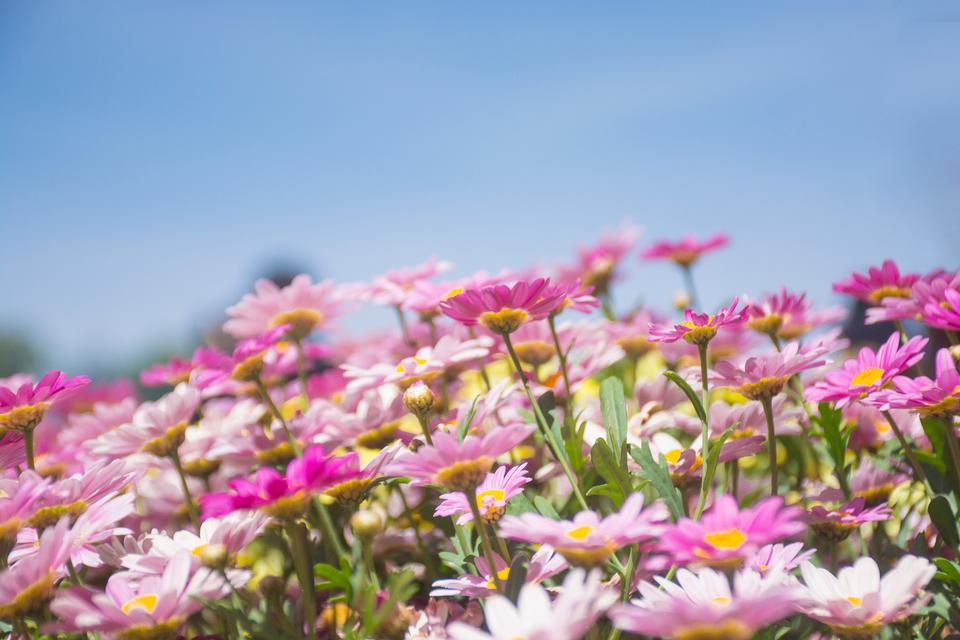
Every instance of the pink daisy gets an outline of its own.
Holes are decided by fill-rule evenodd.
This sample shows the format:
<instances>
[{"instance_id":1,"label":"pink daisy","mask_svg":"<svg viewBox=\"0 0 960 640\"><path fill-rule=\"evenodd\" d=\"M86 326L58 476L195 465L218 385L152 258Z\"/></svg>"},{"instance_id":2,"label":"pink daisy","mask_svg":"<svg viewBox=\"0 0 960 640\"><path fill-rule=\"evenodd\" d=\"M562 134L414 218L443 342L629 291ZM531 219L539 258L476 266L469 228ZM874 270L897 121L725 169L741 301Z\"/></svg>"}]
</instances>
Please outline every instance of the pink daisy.
<instances>
[{"instance_id":1,"label":"pink daisy","mask_svg":"<svg viewBox=\"0 0 960 640\"><path fill-rule=\"evenodd\" d=\"M436 580L433 584L433 589L430 593L431 597L442 596L488 597L497 593L496 581L493 572L483 557L477 557L474 562L479 575L464 574L456 578ZM541 582L568 568L567 562L548 545L542 545L528 562L525 584ZM503 584L509 579L510 568L500 555L493 553L493 559L496 571L496 577Z\"/></svg>"},{"instance_id":2,"label":"pink daisy","mask_svg":"<svg viewBox=\"0 0 960 640\"><path fill-rule=\"evenodd\" d=\"M514 467L500 466L494 473L488 473L485 479L476 489L476 500L480 515L485 522L496 522L503 516L509 499L521 493L524 485L532 479L526 475L526 462ZM463 492L456 491L441 495L439 503L433 514L439 517L461 514L456 523L462 525L473 519L467 496Z\"/></svg>"},{"instance_id":3,"label":"pink daisy","mask_svg":"<svg viewBox=\"0 0 960 640\"><path fill-rule=\"evenodd\" d=\"M685 321L671 327L667 326L650 325L650 337L651 341L672 343L682 339L691 344L704 345L714 338L721 327L740 324L746 316L746 309L737 310L738 298L734 297L730 305L722 308L714 315L698 313L688 308L684 313Z\"/></svg>"},{"instance_id":4,"label":"pink daisy","mask_svg":"<svg viewBox=\"0 0 960 640\"><path fill-rule=\"evenodd\" d=\"M844 362L841 369L826 373L823 381L816 384L807 391L807 398L815 402L832 401L841 407L852 401L868 397L887 385L894 377L901 374L922 359L924 348L928 342L927 338L915 337L900 347L900 333L894 332L876 352L867 347L861 349L856 359L850 359Z\"/></svg>"},{"instance_id":5,"label":"pink daisy","mask_svg":"<svg viewBox=\"0 0 960 640\"><path fill-rule=\"evenodd\" d=\"M51 371L44 375L35 385L28 381L13 389L0 385L0 433L10 430L24 432L33 430L43 418L46 411L53 403L67 398L89 384L90 380L85 376L78 376L71 378L59 371Z\"/></svg>"},{"instance_id":6,"label":"pink daisy","mask_svg":"<svg viewBox=\"0 0 960 640\"><path fill-rule=\"evenodd\" d=\"M255 294L245 294L239 303L226 309L230 318L223 326L224 331L236 338L245 338L257 336L279 325L289 324L288 336L294 340L301 340L315 330L324 326L341 311L342 301L331 280L327 280L314 284L309 275L301 274L294 278L288 286L281 288L270 280L260 279L255 284Z\"/></svg>"},{"instance_id":7,"label":"pink daisy","mask_svg":"<svg viewBox=\"0 0 960 640\"><path fill-rule=\"evenodd\" d=\"M901 273L894 260L885 260L880 267L870 267L866 274L854 273L846 279L833 285L833 291L852 296L866 303L876 305L886 298L908 298L912 296L911 288L920 276L914 273Z\"/></svg>"},{"instance_id":8,"label":"pink daisy","mask_svg":"<svg viewBox=\"0 0 960 640\"><path fill-rule=\"evenodd\" d=\"M641 257L648 260L667 259L681 266L688 267L697 261L703 254L726 246L729 242L729 237L724 234L716 234L702 241L696 240L693 236L687 235L677 241L662 240L643 251Z\"/></svg>"},{"instance_id":9,"label":"pink daisy","mask_svg":"<svg viewBox=\"0 0 960 640\"><path fill-rule=\"evenodd\" d=\"M799 567L802 562L813 556L817 549L809 549L805 550L802 541L784 545L780 543L765 545L758 550L748 562L747 567L763 575L774 571L787 572Z\"/></svg>"},{"instance_id":10,"label":"pink daisy","mask_svg":"<svg viewBox=\"0 0 960 640\"><path fill-rule=\"evenodd\" d=\"M824 365L826 361L820 358L825 352L824 348L817 347L801 348L799 342L791 342L784 346L782 351L772 353L765 356L749 356L740 367L726 359L716 363L710 375L710 381L717 386L731 387L749 399L756 400L771 398L781 392L790 377L802 371Z\"/></svg>"},{"instance_id":11,"label":"pink daisy","mask_svg":"<svg viewBox=\"0 0 960 640\"><path fill-rule=\"evenodd\" d=\"M845 539L862 525L871 522L878 522L888 520L893 514L886 504L877 505L869 508L865 507L865 500L861 497L857 497L852 500L834 509L829 509L822 505L815 506L810 509L808 515L808 520L812 529L825 538L836 541Z\"/></svg>"},{"instance_id":12,"label":"pink daisy","mask_svg":"<svg viewBox=\"0 0 960 640\"><path fill-rule=\"evenodd\" d=\"M184 439L187 427L200 403L200 394L195 387L182 383L172 391L155 402L146 402L137 409L131 422L106 433L88 444L88 448L96 455L111 456L127 455L142 451L162 457L175 452Z\"/></svg>"},{"instance_id":13,"label":"pink daisy","mask_svg":"<svg viewBox=\"0 0 960 640\"><path fill-rule=\"evenodd\" d=\"M504 517L499 526L500 534L505 538L538 544L550 544L570 563L579 566L600 566L619 548L656 537L663 529L661 523L666 519L666 511L662 504L656 503L643 510L644 496L638 492L629 496L619 511L604 518L592 511L581 511L571 520L558 521L533 513Z\"/></svg>"},{"instance_id":14,"label":"pink daisy","mask_svg":"<svg viewBox=\"0 0 960 640\"><path fill-rule=\"evenodd\" d=\"M875 404L885 409L893 408L913 410L923 416L947 417L960 413L960 373L949 349L939 349L936 358L936 375L934 379L924 376L913 378L898 376L892 380L894 389L884 390L877 394Z\"/></svg>"},{"instance_id":15,"label":"pink daisy","mask_svg":"<svg viewBox=\"0 0 960 640\"><path fill-rule=\"evenodd\" d=\"M526 322L544 319L565 301L567 293L565 288L551 285L549 279L539 278L530 281L519 281L511 287L506 285L497 285L479 289L470 289L458 295L446 299L439 304L444 314L467 326L481 324L491 331L501 334L509 334Z\"/></svg>"},{"instance_id":16,"label":"pink daisy","mask_svg":"<svg viewBox=\"0 0 960 640\"><path fill-rule=\"evenodd\" d=\"M660 539L660 548L671 556L676 564L689 564L693 563L721 566L739 566L744 559L751 556L762 546L803 532L805 527L801 519L804 512L798 507L784 507L782 498L776 497L767 498L751 508L739 509L735 497L728 495L720 495L716 499L712 508L698 522L685 517L663 533Z\"/></svg>"},{"instance_id":17,"label":"pink daisy","mask_svg":"<svg viewBox=\"0 0 960 640\"><path fill-rule=\"evenodd\" d=\"M55 526L47 529L40 538L37 553L14 564L0 574L0 619L12 620L40 610L52 593L55 582L62 573L70 553L71 540L68 534L69 521L65 518Z\"/></svg>"}]
</instances>

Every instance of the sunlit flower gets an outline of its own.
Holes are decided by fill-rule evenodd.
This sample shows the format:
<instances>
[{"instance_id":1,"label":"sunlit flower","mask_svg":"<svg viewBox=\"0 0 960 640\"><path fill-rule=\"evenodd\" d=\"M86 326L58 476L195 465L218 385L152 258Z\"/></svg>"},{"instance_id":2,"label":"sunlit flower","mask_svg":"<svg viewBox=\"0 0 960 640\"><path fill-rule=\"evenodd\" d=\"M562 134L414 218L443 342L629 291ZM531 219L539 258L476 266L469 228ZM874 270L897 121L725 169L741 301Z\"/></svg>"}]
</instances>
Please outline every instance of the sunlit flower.
<instances>
[{"instance_id":1,"label":"sunlit flower","mask_svg":"<svg viewBox=\"0 0 960 640\"><path fill-rule=\"evenodd\" d=\"M509 499L521 493L524 485L532 479L526 475L526 462L514 467L501 466L494 472L488 473L485 479L476 489L476 501L480 515L485 522L496 522L503 516ZM441 494L439 503L434 512L434 516L441 517L461 514L456 523L461 525L472 520L473 516L467 497L462 491Z\"/></svg>"},{"instance_id":2,"label":"sunlit flower","mask_svg":"<svg viewBox=\"0 0 960 640\"><path fill-rule=\"evenodd\" d=\"M25 432L34 429L42 420L47 410L53 403L67 398L89 384L90 380L85 376L78 376L71 378L59 371L51 371L44 375L35 385L28 381L13 389L0 385L0 433L10 430Z\"/></svg>"},{"instance_id":3,"label":"sunlit flower","mask_svg":"<svg viewBox=\"0 0 960 640\"><path fill-rule=\"evenodd\" d=\"M733 576L733 588L725 575L708 568L701 568L695 573L683 568L677 572L677 583L658 577L655 583L643 582L638 586L641 598L612 608L609 614L616 627L637 634L683 640L750 640L759 629L793 614L798 586L785 580L781 572L771 572L764 576L749 569L738 572Z\"/></svg>"},{"instance_id":4,"label":"sunlit flower","mask_svg":"<svg viewBox=\"0 0 960 640\"><path fill-rule=\"evenodd\" d=\"M791 377L802 371L824 365L827 361L820 358L826 351L817 347L801 348L799 342L791 342L784 346L782 351L774 352L764 356L749 356L740 367L729 360L722 360L714 364L713 371L710 375L710 382L717 386L731 387L749 399L756 400L771 398L781 392Z\"/></svg>"},{"instance_id":5,"label":"sunlit flower","mask_svg":"<svg viewBox=\"0 0 960 640\"><path fill-rule=\"evenodd\" d=\"M457 578L437 580L433 585L430 596L453 596L486 597L493 595L497 592L496 581L484 557L477 557L474 562L479 575L463 574ZM530 558L524 583L538 583L568 568L567 562L548 545L544 545ZM494 553L493 557L497 578L502 584L510 577L510 568L500 555Z\"/></svg>"},{"instance_id":6,"label":"sunlit flower","mask_svg":"<svg viewBox=\"0 0 960 640\"><path fill-rule=\"evenodd\" d=\"M921 360L923 356L923 350L928 342L927 338L914 337L901 347L899 332L894 332L876 352L866 346L859 351L857 358L845 361L840 369L827 372L823 380L807 390L807 397L814 402L825 401L833 401L840 407L854 400L865 398L887 385L894 377L899 375Z\"/></svg>"},{"instance_id":7,"label":"sunlit flower","mask_svg":"<svg viewBox=\"0 0 960 640\"><path fill-rule=\"evenodd\" d=\"M499 526L500 534L505 538L538 544L549 544L569 562L579 566L600 566L619 548L656 537L664 528L660 525L666 517L666 510L660 502L643 509L643 494L636 493L629 496L619 511L604 518L592 511L581 511L571 520L558 521L533 513L504 517Z\"/></svg>"},{"instance_id":8,"label":"sunlit flower","mask_svg":"<svg viewBox=\"0 0 960 640\"><path fill-rule=\"evenodd\" d=\"M650 330L651 341L672 342L682 339L689 343L697 345L705 345L715 337L719 329L725 326L740 324L747 315L744 309L737 310L738 298L734 297L730 305L722 308L714 315L698 313L688 308L684 313L684 321L671 327L651 325Z\"/></svg>"},{"instance_id":9,"label":"sunlit flower","mask_svg":"<svg viewBox=\"0 0 960 640\"><path fill-rule=\"evenodd\" d=\"M534 425L519 424L510 426L497 427L482 436L469 434L460 442L455 433L437 432L433 437L433 444L422 446L414 452L402 452L388 468L393 475L410 477L414 486L433 484L455 491L472 492L482 483L496 459L526 439L536 429Z\"/></svg>"},{"instance_id":10,"label":"sunlit flower","mask_svg":"<svg viewBox=\"0 0 960 640\"><path fill-rule=\"evenodd\" d=\"M896 376L892 381L895 388L877 393L876 404L884 408L911 409L924 416L947 417L960 412L960 372L958 372L957 365L948 349L940 349L936 357L936 378L932 379L925 376L911 378L904 376Z\"/></svg>"},{"instance_id":11,"label":"sunlit flower","mask_svg":"<svg viewBox=\"0 0 960 640\"><path fill-rule=\"evenodd\" d=\"M906 618L929 600L932 595L921 592L936 572L936 567L925 559L907 555L899 560L894 568L881 578L877 563L871 557L861 557L850 567L845 567L835 576L825 569L817 568L805 561L801 567L805 587L804 594L805 598L799 609L808 616L826 624L836 633L845 637L873 637L886 625Z\"/></svg>"},{"instance_id":12,"label":"sunlit flower","mask_svg":"<svg viewBox=\"0 0 960 640\"><path fill-rule=\"evenodd\" d=\"M671 556L676 564L696 563L720 566L739 566L744 558L752 556L760 547L801 533L806 528L802 521L803 510L796 507L784 507L782 498L776 497L767 498L751 508L739 509L735 497L728 495L720 495L715 500L713 507L703 515L699 522L685 517L669 528L660 536L660 548Z\"/></svg>"},{"instance_id":13,"label":"sunlit flower","mask_svg":"<svg viewBox=\"0 0 960 640\"><path fill-rule=\"evenodd\" d=\"M342 505L355 505L367 498L369 493L385 476L385 468L393 461L399 450L399 442L391 446L383 449L365 465L361 466L359 455L355 452L346 455L343 470L345 478L325 489L325 493Z\"/></svg>"},{"instance_id":14,"label":"sunlit flower","mask_svg":"<svg viewBox=\"0 0 960 640\"><path fill-rule=\"evenodd\" d=\"M159 456L165 456L176 450L184 440L186 430L200 401L200 395L195 387L185 384L179 384L175 389L155 402L146 402L137 409L131 422L106 433L87 445L94 454L113 456L127 455L141 451Z\"/></svg>"},{"instance_id":15,"label":"sunlit flower","mask_svg":"<svg viewBox=\"0 0 960 640\"><path fill-rule=\"evenodd\" d=\"M834 291L852 296L869 304L876 305L886 298L910 298L912 285L919 279L919 274L911 273L901 273L894 260L885 260L880 267L870 267L866 274L854 273L846 279L833 285Z\"/></svg>"},{"instance_id":16,"label":"sunlit flower","mask_svg":"<svg viewBox=\"0 0 960 640\"><path fill-rule=\"evenodd\" d=\"M69 522L64 518L56 526L48 528L40 538L37 553L14 564L0 573L0 618L7 620L19 619L28 614L39 610L51 596L55 582L62 573L70 553L71 541L67 535Z\"/></svg>"},{"instance_id":17,"label":"sunlit flower","mask_svg":"<svg viewBox=\"0 0 960 640\"><path fill-rule=\"evenodd\" d=\"M511 287L506 285L497 285L480 289L470 289L460 294L446 299L439 304L443 313L467 326L479 324L496 333L509 334L526 322L543 319L563 303L567 293L565 288L551 285L549 279L539 278L530 281L519 281Z\"/></svg>"},{"instance_id":18,"label":"sunlit flower","mask_svg":"<svg viewBox=\"0 0 960 640\"><path fill-rule=\"evenodd\" d=\"M494 595L487 600L485 608L486 632L460 622L455 622L446 629L453 640L514 640L521 638L532 640L579 640L617 598L616 591L602 584L599 570L586 574L583 570L575 569L566 575L558 597L552 603L546 590L538 584L527 584L521 590L516 605L502 595Z\"/></svg>"},{"instance_id":19,"label":"sunlit flower","mask_svg":"<svg viewBox=\"0 0 960 640\"><path fill-rule=\"evenodd\" d=\"M724 234L716 234L700 242L692 236L688 235L676 241L662 240L641 252L641 256L646 260L666 259L684 267L688 267L695 263L703 254L726 246L729 242L729 238Z\"/></svg>"},{"instance_id":20,"label":"sunlit flower","mask_svg":"<svg viewBox=\"0 0 960 640\"><path fill-rule=\"evenodd\" d=\"M245 338L257 336L275 327L286 324L291 325L287 335L294 340L303 339L313 331L324 326L341 311L342 301L331 280L327 280L314 284L309 275L301 274L293 278L288 286L281 288L270 280L260 279L255 284L255 294L245 294L239 303L226 309L230 318L223 326L224 331L236 338Z\"/></svg>"}]
</instances>

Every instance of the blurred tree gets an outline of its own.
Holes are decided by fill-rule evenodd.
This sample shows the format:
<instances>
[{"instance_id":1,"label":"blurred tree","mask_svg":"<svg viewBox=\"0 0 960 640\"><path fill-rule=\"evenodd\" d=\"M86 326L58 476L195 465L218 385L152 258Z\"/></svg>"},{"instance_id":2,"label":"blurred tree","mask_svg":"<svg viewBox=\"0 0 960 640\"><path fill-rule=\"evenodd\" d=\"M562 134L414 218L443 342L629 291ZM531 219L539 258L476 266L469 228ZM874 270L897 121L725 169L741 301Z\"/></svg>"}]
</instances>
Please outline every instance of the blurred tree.
<instances>
[{"instance_id":1,"label":"blurred tree","mask_svg":"<svg viewBox=\"0 0 960 640\"><path fill-rule=\"evenodd\" d=\"M39 361L39 356L37 350L26 336L10 330L0 331L0 377L6 377L15 373L32 371Z\"/></svg>"}]
</instances>

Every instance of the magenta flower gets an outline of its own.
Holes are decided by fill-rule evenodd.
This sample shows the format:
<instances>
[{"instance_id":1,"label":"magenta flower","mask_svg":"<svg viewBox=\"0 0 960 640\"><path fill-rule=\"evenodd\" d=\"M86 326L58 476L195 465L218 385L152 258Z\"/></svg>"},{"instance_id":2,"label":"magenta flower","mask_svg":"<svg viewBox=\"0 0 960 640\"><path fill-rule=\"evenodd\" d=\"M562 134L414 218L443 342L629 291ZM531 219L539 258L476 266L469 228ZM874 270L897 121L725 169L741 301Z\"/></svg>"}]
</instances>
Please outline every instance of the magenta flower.
<instances>
[{"instance_id":1,"label":"magenta flower","mask_svg":"<svg viewBox=\"0 0 960 640\"><path fill-rule=\"evenodd\" d=\"M751 508L739 509L735 497L728 495L720 495L716 499L712 508L698 522L686 517L666 530L660 538L660 548L672 557L676 564L689 564L694 563L719 566L739 566L744 559L753 555L760 547L804 532L805 527L802 521L803 510L796 507L784 507L782 497L769 497Z\"/></svg>"},{"instance_id":2,"label":"magenta flower","mask_svg":"<svg viewBox=\"0 0 960 640\"><path fill-rule=\"evenodd\" d=\"M937 316L936 308L942 305L949 308L950 304L947 300L947 291L960 289L960 273L946 273L940 270L936 270L923 276L912 285L912 293L910 297L887 297L883 299L879 306L868 309L866 316L866 324L912 319L927 320L926 316L928 308Z\"/></svg>"},{"instance_id":3,"label":"magenta flower","mask_svg":"<svg viewBox=\"0 0 960 640\"><path fill-rule=\"evenodd\" d=\"M843 637L867 638L879 633L884 626L904 619L930 600L931 594L922 595L922 590L936 573L936 567L925 559L908 555L900 558L895 567L881 579L877 564L871 557L861 557L853 566L842 568L836 577L827 570L817 568L807 561L803 563L801 569L805 587L800 608L804 614L829 626L834 632Z\"/></svg>"},{"instance_id":4,"label":"magenta flower","mask_svg":"<svg viewBox=\"0 0 960 640\"><path fill-rule=\"evenodd\" d=\"M726 246L729 242L729 237L724 234L716 234L702 241L698 241L693 236L687 235L677 241L662 240L641 252L641 257L648 260L666 259L684 267L689 267L699 259L703 254Z\"/></svg>"},{"instance_id":5,"label":"magenta flower","mask_svg":"<svg viewBox=\"0 0 960 640\"><path fill-rule=\"evenodd\" d=\"M202 568L193 571L190 552L180 551L169 562L161 575L146 575L128 571L116 573L109 577L104 593L84 587L75 587L59 592L50 607L62 622L54 626L59 630L78 632L92 631L106 633L115 638L161 638L174 637L190 616L204 608L203 600L218 600L229 592L229 587L221 577L209 570Z\"/></svg>"},{"instance_id":6,"label":"magenta flower","mask_svg":"<svg viewBox=\"0 0 960 640\"><path fill-rule=\"evenodd\" d=\"M302 456L289 463L284 476L271 467L260 467L251 479L233 479L229 484L232 491L206 494L199 499L203 518L222 516L241 509L260 509L265 513L279 520L294 518L302 515L311 497L337 484L363 475L356 465L357 453L339 457L325 454L321 446L313 446L304 451Z\"/></svg>"},{"instance_id":7,"label":"magenta flower","mask_svg":"<svg viewBox=\"0 0 960 640\"><path fill-rule=\"evenodd\" d=\"M807 390L807 398L814 402L834 401L839 408L852 401L867 398L888 384L894 377L899 375L921 360L923 356L923 350L928 341L926 338L914 337L901 347L899 332L894 332L876 352L867 347L861 348L856 359L850 359L844 362L841 369L828 372L823 380Z\"/></svg>"},{"instance_id":8,"label":"magenta flower","mask_svg":"<svg viewBox=\"0 0 960 640\"><path fill-rule=\"evenodd\" d=\"M444 314L468 326L479 324L496 333L503 334L511 333L524 323L545 318L563 303L567 295L566 287L551 286L549 279L539 278L530 281L519 281L511 287L504 285L496 285L479 289L471 289L441 301L440 307Z\"/></svg>"},{"instance_id":9,"label":"magenta flower","mask_svg":"<svg viewBox=\"0 0 960 640\"><path fill-rule=\"evenodd\" d=\"M581 511L571 520L558 521L533 513L504 517L499 526L501 536L530 543L551 545L571 564L588 567L601 565L619 548L656 537L664 528L660 525L666 518L666 508L658 502L643 510L643 494L635 493L629 496L619 511L603 518L593 511Z\"/></svg>"},{"instance_id":10,"label":"magenta flower","mask_svg":"<svg viewBox=\"0 0 960 640\"><path fill-rule=\"evenodd\" d=\"M866 508L864 498L858 497L834 509L829 509L820 504L809 509L808 518L811 528L825 538L836 541L843 540L862 525L871 522L878 522L887 520L891 517L892 513L888 506L884 504Z\"/></svg>"},{"instance_id":11,"label":"magenta flower","mask_svg":"<svg viewBox=\"0 0 960 640\"><path fill-rule=\"evenodd\" d=\"M0 619L15 620L41 609L53 590L55 582L62 573L70 554L71 540L67 534L69 523L65 517L56 526L48 528L40 538L37 553L14 564L0 574Z\"/></svg>"},{"instance_id":12,"label":"magenta flower","mask_svg":"<svg viewBox=\"0 0 960 640\"><path fill-rule=\"evenodd\" d=\"M470 434L460 442L455 434L439 431L433 435L433 444L422 446L414 452L408 451L397 457L387 470L392 475L411 477L411 485L418 486L433 484L452 490L469 493L482 483L496 459L526 439L536 429L534 425L519 424L510 426L497 427L482 436Z\"/></svg>"},{"instance_id":13,"label":"magenta flower","mask_svg":"<svg viewBox=\"0 0 960 640\"><path fill-rule=\"evenodd\" d=\"M710 377L710 381L717 386L731 387L749 399L756 400L771 398L781 392L783 388L792 376L802 371L824 365L826 361L820 358L825 352L824 348L816 346L801 348L798 342L791 342L784 346L782 351L769 354L765 356L749 356L740 367L727 360L722 360L716 363Z\"/></svg>"},{"instance_id":14,"label":"magenta flower","mask_svg":"<svg viewBox=\"0 0 960 640\"><path fill-rule=\"evenodd\" d=\"M322 327L341 312L342 300L335 290L333 282L329 280L314 284L309 275L301 274L294 278L288 286L281 288L270 280L260 279L255 284L255 294L245 294L239 303L226 309L230 318L223 326L224 331L236 338L246 338L260 335L272 328L289 323L288 336L294 340L303 339L313 331Z\"/></svg>"},{"instance_id":15,"label":"magenta flower","mask_svg":"<svg viewBox=\"0 0 960 640\"><path fill-rule=\"evenodd\" d=\"M433 589L430 593L430 597L445 596L463 596L483 598L493 595L497 592L495 576L484 557L477 557L474 562L479 575L464 574L456 578L436 580L433 584ZM524 584L539 583L568 568L567 562L548 545L542 545L530 559ZM510 568L500 555L493 553L497 580L504 584L509 578Z\"/></svg>"},{"instance_id":16,"label":"magenta flower","mask_svg":"<svg viewBox=\"0 0 960 640\"><path fill-rule=\"evenodd\" d=\"M500 466L494 473L488 473L485 479L476 489L476 501L480 515L485 522L496 522L503 516L509 499L521 493L524 485L532 479L526 475L526 462L514 467ZM456 491L441 495L439 503L434 512L434 516L439 517L461 514L456 523L461 525L474 519L466 494Z\"/></svg>"},{"instance_id":17,"label":"magenta flower","mask_svg":"<svg viewBox=\"0 0 960 640\"><path fill-rule=\"evenodd\" d=\"M772 572L765 576L748 569L734 574L732 587L724 575L709 568L702 568L695 573L683 568L677 572L677 583L658 577L655 584L644 582L639 585L640 599L613 607L608 615L617 627L635 634L678 639L709 638L732 640L749 640L762 627L791 615L795 610L798 586L786 580L782 572Z\"/></svg>"},{"instance_id":18,"label":"magenta flower","mask_svg":"<svg viewBox=\"0 0 960 640\"><path fill-rule=\"evenodd\" d=\"M699 345L705 345L714 338L721 327L740 324L746 316L746 309L737 310L738 298L734 297L730 305L722 308L714 315L695 312L688 308L684 314L685 320L671 327L665 326L650 325L650 340L657 342L664 342L671 343L683 339L689 343Z\"/></svg>"},{"instance_id":19,"label":"magenta flower","mask_svg":"<svg viewBox=\"0 0 960 640\"><path fill-rule=\"evenodd\" d=\"M0 433L10 430L25 432L34 429L44 417L46 411L53 403L67 398L89 384L90 380L85 375L71 378L59 371L51 371L44 375L35 385L28 381L21 384L14 390L0 384Z\"/></svg>"},{"instance_id":20,"label":"magenta flower","mask_svg":"<svg viewBox=\"0 0 960 640\"><path fill-rule=\"evenodd\" d=\"M833 285L833 291L852 296L869 304L876 305L886 298L904 298L909 299L912 295L911 288L920 276L914 273L901 273L894 260L885 260L881 267L869 267L867 274L854 273L846 279Z\"/></svg>"},{"instance_id":21,"label":"magenta flower","mask_svg":"<svg viewBox=\"0 0 960 640\"><path fill-rule=\"evenodd\" d=\"M949 349L939 349L936 358L936 379L931 379L925 376L919 376L915 378L900 376L893 378L894 389L884 390L877 394L875 404L885 409L911 409L924 416L945 417L960 413L960 373Z\"/></svg>"}]
</instances>

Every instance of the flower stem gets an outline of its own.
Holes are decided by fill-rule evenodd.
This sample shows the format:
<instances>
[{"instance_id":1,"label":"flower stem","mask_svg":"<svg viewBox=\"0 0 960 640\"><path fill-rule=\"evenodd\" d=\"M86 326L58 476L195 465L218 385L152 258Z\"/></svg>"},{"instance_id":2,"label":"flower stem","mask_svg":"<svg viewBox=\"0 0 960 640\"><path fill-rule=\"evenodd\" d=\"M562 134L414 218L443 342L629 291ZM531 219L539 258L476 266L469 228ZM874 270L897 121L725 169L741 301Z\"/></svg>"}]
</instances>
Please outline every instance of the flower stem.
<instances>
[{"instance_id":1,"label":"flower stem","mask_svg":"<svg viewBox=\"0 0 960 640\"><path fill-rule=\"evenodd\" d=\"M552 439L548 434L550 428L533 393L508 334L501 334L506 346L513 365L519 376L523 387L531 404L542 433L555 458L560 464L571 485L573 493L584 510L590 510L579 487L578 480L562 451L553 450Z\"/></svg>"},{"instance_id":2,"label":"flower stem","mask_svg":"<svg viewBox=\"0 0 960 640\"><path fill-rule=\"evenodd\" d=\"M254 383L258 390L262 398L274 416L278 419L281 424L287 439L295 455L300 458L301 452L299 445L289 429L286 421L281 412L274 402L261 378L258 376L254 379Z\"/></svg>"},{"instance_id":3,"label":"flower stem","mask_svg":"<svg viewBox=\"0 0 960 640\"><path fill-rule=\"evenodd\" d=\"M398 305L394 307L397 316L401 331L402 337L405 343L413 347L414 342L411 337L403 310L401 306Z\"/></svg>"},{"instance_id":4,"label":"flower stem","mask_svg":"<svg viewBox=\"0 0 960 640\"><path fill-rule=\"evenodd\" d=\"M309 399L307 385L307 380L306 359L302 342L301 340L296 340L295 345L297 356L298 375L301 391L300 395L302 412L306 413L309 408Z\"/></svg>"},{"instance_id":5,"label":"flower stem","mask_svg":"<svg viewBox=\"0 0 960 640\"><path fill-rule=\"evenodd\" d=\"M701 375L701 404L705 415L702 420L701 449L701 457L705 466L709 459L709 393L708 370L708 347L706 343L698 345ZM694 520L699 520L702 514L710 488L708 484L711 474L707 473L706 468L702 468L701 486L697 506L695 511Z\"/></svg>"},{"instance_id":6,"label":"flower stem","mask_svg":"<svg viewBox=\"0 0 960 640\"><path fill-rule=\"evenodd\" d=\"M502 593L503 589L497 571L496 566L493 560L493 552L489 537L480 514L477 502L476 487L471 493L464 492L466 498L471 508L471 512L473 516L474 525L480 537L482 550L497 591Z\"/></svg>"},{"instance_id":7,"label":"flower stem","mask_svg":"<svg viewBox=\"0 0 960 640\"><path fill-rule=\"evenodd\" d=\"M548 323L555 349L557 353L565 389L564 402L564 406L565 416L567 420L572 420L572 406L571 389L565 352L561 346L555 324L555 315L551 313L548 317Z\"/></svg>"},{"instance_id":8,"label":"flower stem","mask_svg":"<svg viewBox=\"0 0 960 640\"><path fill-rule=\"evenodd\" d=\"M174 448L169 455L179 477L182 490L188 513L191 521L199 532L200 524L197 509L188 486L187 481L177 449Z\"/></svg>"},{"instance_id":9,"label":"flower stem","mask_svg":"<svg viewBox=\"0 0 960 640\"><path fill-rule=\"evenodd\" d=\"M685 285L690 301L689 307L693 309L699 309L700 307L695 285L691 269L689 265L681 265Z\"/></svg>"},{"instance_id":10,"label":"flower stem","mask_svg":"<svg viewBox=\"0 0 960 640\"><path fill-rule=\"evenodd\" d=\"M35 470L34 447L33 429L29 429L24 432L24 442L26 454L26 459L27 465L30 470Z\"/></svg>"},{"instance_id":11,"label":"flower stem","mask_svg":"<svg viewBox=\"0 0 960 640\"><path fill-rule=\"evenodd\" d=\"M427 444L432 445L433 443L430 431L429 425L426 420L425 416L418 414L417 418L420 425Z\"/></svg>"},{"instance_id":12,"label":"flower stem","mask_svg":"<svg viewBox=\"0 0 960 640\"><path fill-rule=\"evenodd\" d=\"M321 501L319 495L314 499L319 522L321 534L324 540L329 545L328 549L335 554L334 562L345 555L345 550L338 535L330 512L326 505Z\"/></svg>"},{"instance_id":13,"label":"flower stem","mask_svg":"<svg viewBox=\"0 0 960 640\"><path fill-rule=\"evenodd\" d=\"M429 579L433 573L433 567L427 547L420 530L419 526L414 517L413 512L405 495L399 485L394 486L404 509L404 513L414 534L417 543L418 549L423 558L427 573Z\"/></svg>"},{"instance_id":14,"label":"flower stem","mask_svg":"<svg viewBox=\"0 0 960 640\"><path fill-rule=\"evenodd\" d=\"M287 532L290 539L291 550L299 582L303 591L303 597L304 621L308 631L307 638L316 638L316 601L313 568L310 561L306 527L301 523L290 522L287 526Z\"/></svg>"},{"instance_id":15,"label":"flower stem","mask_svg":"<svg viewBox=\"0 0 960 640\"><path fill-rule=\"evenodd\" d=\"M772 402L772 398L765 394L760 400L765 415L767 426L767 433L770 473L771 475L771 495L774 496L778 495L778 477L777 450Z\"/></svg>"},{"instance_id":16,"label":"flower stem","mask_svg":"<svg viewBox=\"0 0 960 640\"><path fill-rule=\"evenodd\" d=\"M928 480L919 462L916 458L912 449L907 442L903 433L888 410L883 410L883 414L898 440L917 478L921 480L928 491L932 494Z\"/></svg>"}]
</instances>

